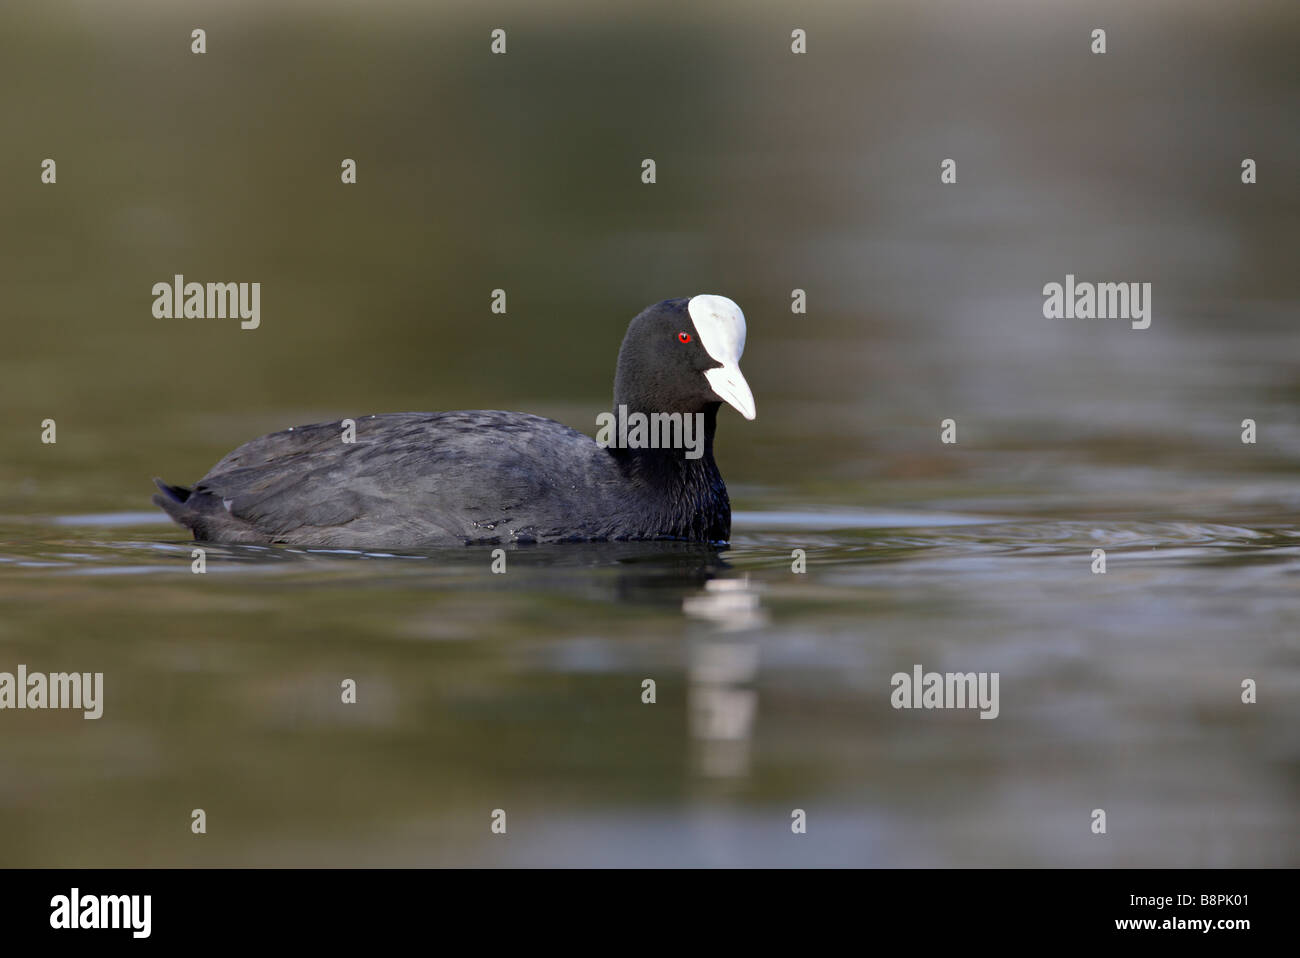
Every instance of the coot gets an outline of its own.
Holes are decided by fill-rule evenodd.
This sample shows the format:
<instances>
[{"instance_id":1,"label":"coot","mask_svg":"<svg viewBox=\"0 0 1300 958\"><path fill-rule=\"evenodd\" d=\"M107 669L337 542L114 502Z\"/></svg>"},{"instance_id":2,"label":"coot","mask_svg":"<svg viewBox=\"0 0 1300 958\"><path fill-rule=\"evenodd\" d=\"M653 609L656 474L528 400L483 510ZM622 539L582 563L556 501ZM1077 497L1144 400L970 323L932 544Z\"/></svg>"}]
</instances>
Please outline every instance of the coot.
<instances>
[{"instance_id":1,"label":"coot","mask_svg":"<svg viewBox=\"0 0 1300 958\"><path fill-rule=\"evenodd\" d=\"M256 438L229 453L190 489L154 480L161 492L152 501L203 541L365 549L417 548L472 543L672 539L722 543L730 537L730 503L712 451L719 405L726 402L751 421L756 414L752 393L738 366L747 335L743 312L723 296L699 295L651 305L630 322L619 352L614 385L614 412L598 417L605 425L594 439L560 423L529 414L489 410L375 415L357 418L351 442L343 420L298 427Z\"/></svg>"}]
</instances>

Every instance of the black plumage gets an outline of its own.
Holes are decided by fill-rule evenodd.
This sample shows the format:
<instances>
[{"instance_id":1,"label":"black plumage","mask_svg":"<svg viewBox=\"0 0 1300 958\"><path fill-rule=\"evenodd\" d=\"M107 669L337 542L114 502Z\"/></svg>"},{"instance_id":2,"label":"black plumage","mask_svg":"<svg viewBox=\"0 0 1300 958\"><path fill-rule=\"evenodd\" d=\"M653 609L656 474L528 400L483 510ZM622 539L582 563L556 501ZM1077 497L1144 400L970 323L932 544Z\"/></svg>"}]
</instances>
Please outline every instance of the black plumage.
<instances>
[{"instance_id":1,"label":"black plumage","mask_svg":"<svg viewBox=\"0 0 1300 958\"><path fill-rule=\"evenodd\" d=\"M703 348L687 307L691 300L681 298L651 306L631 322L621 348L615 386L615 411L702 413L704 428L702 455L690 459L682 448L604 448L586 435L560 423L529 414L489 410L374 415L355 419L355 442L343 442L340 421L298 427L260 437L226 455L190 489L155 480L161 492L152 500L200 540L234 543L280 543L329 548L421 548L459 543L588 541L668 538L710 542L724 542L730 535L730 504L712 449L720 399L702 373L721 365Z\"/></svg>"}]
</instances>

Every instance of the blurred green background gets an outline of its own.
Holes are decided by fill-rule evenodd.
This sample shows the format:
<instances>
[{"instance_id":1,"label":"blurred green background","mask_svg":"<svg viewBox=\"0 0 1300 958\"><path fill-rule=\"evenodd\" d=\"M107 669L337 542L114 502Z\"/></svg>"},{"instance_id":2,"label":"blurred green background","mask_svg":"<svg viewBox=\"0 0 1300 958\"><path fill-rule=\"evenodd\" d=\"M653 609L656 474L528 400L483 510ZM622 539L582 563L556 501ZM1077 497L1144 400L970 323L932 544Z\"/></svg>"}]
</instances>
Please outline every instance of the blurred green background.
<instances>
[{"instance_id":1,"label":"blurred green background","mask_svg":"<svg viewBox=\"0 0 1300 958\"><path fill-rule=\"evenodd\" d=\"M0 8L0 277L0 668L105 670L106 718L0 712L0 864L1295 864L1297 851L1298 399L1300 9L1294 2L653 4L195 2L47 0ZM183 530L146 517L151 476L192 482L239 442L288 425L385 411L504 407L553 416L589 433L610 399L614 359L627 320L652 301L701 292L728 294L746 310L757 422L723 413L717 455L739 515L727 566L692 550L521 550L500 582L480 554L366 560L215 549L207 578L192 577ZM887 707L889 674L913 665L1002 670L1003 717L898 714ZM1154 319L1146 332L1119 321L1043 319L1041 289L1065 278L1152 283ZM153 318L151 286L178 273L193 281L261 282L261 324ZM748 578L741 616L683 614L716 575ZM719 643L743 664L721 684L702 665ZM806 842L791 845L791 807L817 808ZM509 840L492 844L487 814L517 808ZM1114 835L1094 841L1086 815L1110 802ZM1253 709L1235 700L1244 675L1270 682ZM339 678L362 681L357 707L337 704ZM1087 571L1093 547L1116 555L1106 578ZM640 705L646 675L663 680L661 705ZM189 835L190 808L209 809L210 835ZM958 446L938 443L940 419L958 420ZM791 549L809 551L809 575L790 575ZM731 715L743 734L718 734L711 713ZM358 184L339 183L343 157L358 161ZM1089 53L1092 28L1107 29L1108 53ZM940 185L939 164L957 159L958 184ZM58 185L40 184L43 158L58 161ZM1259 443L1240 443L1241 419L1258 421ZM1242 158L1258 161L1259 183L1240 183ZM44 418L58 420L58 444L39 443ZM508 31L507 55L488 52L495 27ZM793 28L807 30L808 54L789 52ZM808 314L790 313L793 288L807 290ZM492 289L507 290L508 314L490 312ZM194 27L207 30L207 54L189 52ZM640 183L644 157L656 159L658 183Z\"/></svg>"}]
</instances>

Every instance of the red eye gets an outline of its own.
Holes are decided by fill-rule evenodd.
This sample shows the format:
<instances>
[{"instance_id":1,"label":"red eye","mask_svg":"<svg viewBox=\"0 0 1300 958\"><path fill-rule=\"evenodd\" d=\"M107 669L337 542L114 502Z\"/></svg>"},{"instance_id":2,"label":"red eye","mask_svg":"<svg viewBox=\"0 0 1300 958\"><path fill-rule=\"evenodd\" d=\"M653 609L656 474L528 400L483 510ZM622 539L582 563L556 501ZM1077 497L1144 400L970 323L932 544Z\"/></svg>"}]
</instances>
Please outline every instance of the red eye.
<instances>
[{"instance_id":1,"label":"red eye","mask_svg":"<svg viewBox=\"0 0 1300 958\"><path fill-rule=\"evenodd\" d=\"M678 333L678 339L681 343L685 344L690 342L692 338L690 334L684 331Z\"/></svg>"}]
</instances>

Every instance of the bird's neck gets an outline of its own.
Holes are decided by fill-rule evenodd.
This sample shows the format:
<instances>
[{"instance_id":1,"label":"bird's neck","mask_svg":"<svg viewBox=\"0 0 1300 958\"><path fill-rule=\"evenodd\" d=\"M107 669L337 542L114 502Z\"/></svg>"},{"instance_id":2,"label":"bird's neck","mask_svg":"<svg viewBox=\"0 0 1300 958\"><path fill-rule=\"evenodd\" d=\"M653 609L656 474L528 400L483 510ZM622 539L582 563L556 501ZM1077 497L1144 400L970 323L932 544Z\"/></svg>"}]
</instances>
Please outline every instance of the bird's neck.
<instances>
[{"instance_id":1,"label":"bird's neck","mask_svg":"<svg viewBox=\"0 0 1300 958\"><path fill-rule=\"evenodd\" d=\"M718 404L711 404L696 417L692 416L688 432L683 416L681 436L691 441L687 446L632 447L628 446L613 447L609 450L618 460L624 473L635 486L652 496L659 534L717 541L727 540L730 532L730 505L725 486L714 459L713 450ZM632 412L642 412L649 424L651 412L629 408L625 403L621 413L616 402L614 413L616 424L628 419L630 433Z\"/></svg>"},{"instance_id":2,"label":"bird's neck","mask_svg":"<svg viewBox=\"0 0 1300 958\"><path fill-rule=\"evenodd\" d=\"M634 400L622 401L616 398L612 414L614 430L612 447L628 454L629 460L644 463L646 468L659 468L688 475L692 470L706 467L716 471L713 455L713 446L717 423L718 403L708 404L704 409L694 413L666 413Z\"/></svg>"}]
</instances>

